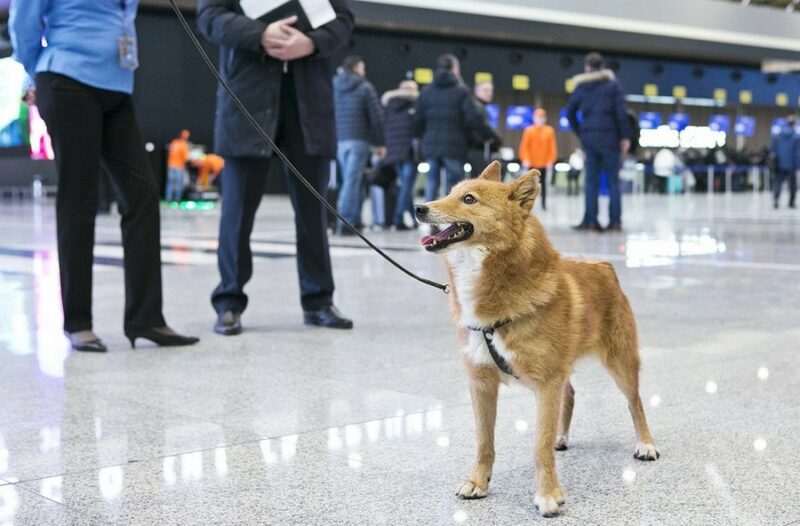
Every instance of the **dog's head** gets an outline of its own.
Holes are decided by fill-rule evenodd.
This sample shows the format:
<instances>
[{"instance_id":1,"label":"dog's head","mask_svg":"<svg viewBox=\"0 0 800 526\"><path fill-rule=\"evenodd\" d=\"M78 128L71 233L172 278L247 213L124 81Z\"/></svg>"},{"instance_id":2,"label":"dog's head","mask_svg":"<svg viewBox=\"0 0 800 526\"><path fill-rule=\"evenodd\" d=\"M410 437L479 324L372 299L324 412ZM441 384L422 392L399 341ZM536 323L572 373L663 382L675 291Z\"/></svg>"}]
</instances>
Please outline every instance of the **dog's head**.
<instances>
[{"instance_id":1,"label":"dog's head","mask_svg":"<svg viewBox=\"0 0 800 526\"><path fill-rule=\"evenodd\" d=\"M415 207L415 215L420 222L438 226L443 229L436 234L422 237L421 244L429 252L442 253L453 247L466 248L470 246L480 246L490 249L509 249L519 242L526 220L530 217L533 204L540 191L539 172L534 169L508 184L501 183L501 165L494 160L478 178L460 183L445 198Z\"/></svg>"}]
</instances>

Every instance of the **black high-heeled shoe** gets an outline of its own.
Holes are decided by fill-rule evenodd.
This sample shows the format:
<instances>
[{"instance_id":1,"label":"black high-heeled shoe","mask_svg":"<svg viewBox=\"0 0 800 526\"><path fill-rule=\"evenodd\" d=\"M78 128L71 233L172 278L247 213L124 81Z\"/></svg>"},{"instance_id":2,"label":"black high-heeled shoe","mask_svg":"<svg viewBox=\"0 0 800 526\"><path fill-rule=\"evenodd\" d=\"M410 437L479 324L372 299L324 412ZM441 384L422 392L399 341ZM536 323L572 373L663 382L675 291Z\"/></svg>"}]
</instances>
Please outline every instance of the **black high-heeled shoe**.
<instances>
[{"instance_id":1,"label":"black high-heeled shoe","mask_svg":"<svg viewBox=\"0 0 800 526\"><path fill-rule=\"evenodd\" d=\"M132 348L135 348L135 343L136 339L141 338L146 339L154 343L158 346L164 347L175 346L185 346L192 345L199 342L199 338L191 336L185 336L174 332L166 326L164 327L159 327L142 330L126 330L124 335L129 339Z\"/></svg>"}]
</instances>

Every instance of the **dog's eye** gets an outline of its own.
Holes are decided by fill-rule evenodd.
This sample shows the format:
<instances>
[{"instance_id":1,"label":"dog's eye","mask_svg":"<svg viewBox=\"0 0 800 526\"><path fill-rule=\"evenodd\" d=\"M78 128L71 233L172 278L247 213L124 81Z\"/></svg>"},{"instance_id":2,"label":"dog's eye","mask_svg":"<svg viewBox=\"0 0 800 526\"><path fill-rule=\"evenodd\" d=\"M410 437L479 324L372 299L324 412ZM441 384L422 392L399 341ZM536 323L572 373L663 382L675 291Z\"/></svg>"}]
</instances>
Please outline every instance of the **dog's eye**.
<instances>
[{"instance_id":1,"label":"dog's eye","mask_svg":"<svg viewBox=\"0 0 800 526\"><path fill-rule=\"evenodd\" d=\"M463 196L462 200L465 204L470 205L475 204L477 201L475 197L471 194L467 194Z\"/></svg>"}]
</instances>

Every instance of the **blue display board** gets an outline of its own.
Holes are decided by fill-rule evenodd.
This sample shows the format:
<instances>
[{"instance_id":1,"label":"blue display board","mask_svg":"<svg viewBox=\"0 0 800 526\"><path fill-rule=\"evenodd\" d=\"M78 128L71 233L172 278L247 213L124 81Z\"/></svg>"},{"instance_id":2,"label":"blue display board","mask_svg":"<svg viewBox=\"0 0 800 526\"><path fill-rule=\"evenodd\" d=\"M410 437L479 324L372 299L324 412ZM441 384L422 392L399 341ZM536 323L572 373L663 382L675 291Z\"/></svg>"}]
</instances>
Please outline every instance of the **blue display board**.
<instances>
[{"instance_id":1,"label":"blue display board","mask_svg":"<svg viewBox=\"0 0 800 526\"><path fill-rule=\"evenodd\" d=\"M497 129L499 122L500 106L496 104L486 104L485 107L488 117L491 128Z\"/></svg>"},{"instance_id":2,"label":"blue display board","mask_svg":"<svg viewBox=\"0 0 800 526\"><path fill-rule=\"evenodd\" d=\"M531 106L509 106L506 113L506 128L510 130L521 130L533 124L533 118L534 108Z\"/></svg>"},{"instance_id":3,"label":"blue display board","mask_svg":"<svg viewBox=\"0 0 800 526\"><path fill-rule=\"evenodd\" d=\"M735 135L740 136L747 137L751 137L755 134L756 121L755 117L749 116L741 116L736 118L734 127L734 131Z\"/></svg>"},{"instance_id":4,"label":"blue display board","mask_svg":"<svg viewBox=\"0 0 800 526\"><path fill-rule=\"evenodd\" d=\"M654 112L642 112L639 116L639 126L641 130L645 130L654 129L658 128L661 124L662 118L661 114Z\"/></svg>"},{"instance_id":5,"label":"blue display board","mask_svg":"<svg viewBox=\"0 0 800 526\"><path fill-rule=\"evenodd\" d=\"M709 118L708 127L713 131L721 131L727 133L729 132L731 123L731 118L727 115L713 115Z\"/></svg>"},{"instance_id":6,"label":"blue display board","mask_svg":"<svg viewBox=\"0 0 800 526\"><path fill-rule=\"evenodd\" d=\"M670 114L668 122L669 127L674 130L681 131L685 129L690 123L690 116L685 113L674 113Z\"/></svg>"},{"instance_id":7,"label":"blue display board","mask_svg":"<svg viewBox=\"0 0 800 526\"><path fill-rule=\"evenodd\" d=\"M785 118L777 118L773 120L771 127L771 135L775 136L779 134L788 124Z\"/></svg>"},{"instance_id":8,"label":"blue display board","mask_svg":"<svg viewBox=\"0 0 800 526\"><path fill-rule=\"evenodd\" d=\"M571 127L568 118L568 113L567 108L562 108L559 113L558 126L558 130L563 131L570 131Z\"/></svg>"}]
</instances>

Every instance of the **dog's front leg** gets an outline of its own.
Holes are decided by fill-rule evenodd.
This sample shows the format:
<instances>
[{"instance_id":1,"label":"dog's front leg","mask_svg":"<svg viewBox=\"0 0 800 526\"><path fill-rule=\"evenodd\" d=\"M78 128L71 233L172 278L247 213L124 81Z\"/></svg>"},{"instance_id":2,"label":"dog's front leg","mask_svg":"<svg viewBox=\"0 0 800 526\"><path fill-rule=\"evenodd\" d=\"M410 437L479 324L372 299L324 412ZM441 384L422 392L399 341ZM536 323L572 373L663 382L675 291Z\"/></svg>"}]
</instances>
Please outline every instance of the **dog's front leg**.
<instances>
[{"instance_id":1,"label":"dog's front leg","mask_svg":"<svg viewBox=\"0 0 800 526\"><path fill-rule=\"evenodd\" d=\"M456 493L458 497L465 499L476 499L486 497L495 457L494 442L494 434L500 378L497 369L493 367L468 364L470 376L470 389L477 439L477 450L476 461L469 478L460 485Z\"/></svg>"},{"instance_id":2,"label":"dog's front leg","mask_svg":"<svg viewBox=\"0 0 800 526\"><path fill-rule=\"evenodd\" d=\"M546 517L557 515L565 499L564 493L559 483L555 468L554 446L561 405L564 381L552 379L538 385L536 390L537 398L537 441L534 454L537 482L535 504L540 513Z\"/></svg>"}]
</instances>

